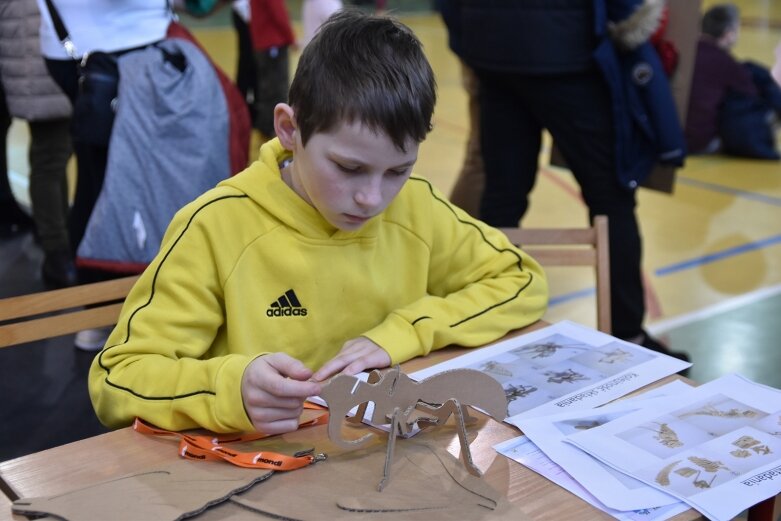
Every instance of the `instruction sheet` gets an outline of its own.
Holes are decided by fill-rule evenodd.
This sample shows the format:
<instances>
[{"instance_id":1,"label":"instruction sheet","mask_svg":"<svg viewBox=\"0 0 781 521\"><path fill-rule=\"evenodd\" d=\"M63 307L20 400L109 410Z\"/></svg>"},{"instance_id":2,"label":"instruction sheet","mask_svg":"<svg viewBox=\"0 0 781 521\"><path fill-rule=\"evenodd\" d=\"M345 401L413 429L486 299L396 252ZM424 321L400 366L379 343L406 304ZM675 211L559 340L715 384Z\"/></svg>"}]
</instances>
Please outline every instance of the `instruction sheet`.
<instances>
[{"instance_id":1,"label":"instruction sheet","mask_svg":"<svg viewBox=\"0 0 781 521\"><path fill-rule=\"evenodd\" d=\"M411 374L412 379L421 380L444 370L460 368L477 369L491 376L502 384L508 401L508 423L514 424L520 418L538 416L571 410L589 409L606 403L658 380L687 368L691 364L618 339L590 328L567 321L563 321L530 333L505 340Z\"/></svg>"},{"instance_id":2,"label":"instruction sheet","mask_svg":"<svg viewBox=\"0 0 781 521\"><path fill-rule=\"evenodd\" d=\"M642 408L665 396L680 396L693 388L679 380L652 390L635 398L611 403L595 409L580 411L572 411L549 416L523 419L519 420L518 425L527 437L554 462L558 465L606 506L619 511L626 511L646 509L678 503L679 499L620 472L592 457L566 441L568 435L592 429L605 424Z\"/></svg>"},{"instance_id":3,"label":"instruction sheet","mask_svg":"<svg viewBox=\"0 0 781 521\"><path fill-rule=\"evenodd\" d=\"M560 486L597 508L622 521L663 521L684 512L691 507L680 501L663 507L645 508L632 511L621 511L609 508L603 504L579 483L566 473L561 467L551 460L533 443L525 436L520 436L496 445L495 449L501 454L527 467Z\"/></svg>"},{"instance_id":4,"label":"instruction sheet","mask_svg":"<svg viewBox=\"0 0 781 521\"><path fill-rule=\"evenodd\" d=\"M729 520L747 508L781 492L781 391L748 380L738 375L728 375L674 397L663 398L603 425L568 436L568 441L616 469L686 502L712 520Z\"/></svg>"}]
</instances>

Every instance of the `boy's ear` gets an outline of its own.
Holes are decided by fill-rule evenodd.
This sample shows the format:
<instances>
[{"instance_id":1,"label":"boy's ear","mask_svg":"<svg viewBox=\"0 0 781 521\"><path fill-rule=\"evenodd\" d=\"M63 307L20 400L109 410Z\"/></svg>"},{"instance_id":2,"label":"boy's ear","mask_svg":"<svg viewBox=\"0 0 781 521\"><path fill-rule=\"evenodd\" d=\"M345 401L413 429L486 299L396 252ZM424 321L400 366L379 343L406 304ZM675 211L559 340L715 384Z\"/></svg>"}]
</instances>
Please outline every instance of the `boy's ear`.
<instances>
[{"instance_id":1,"label":"boy's ear","mask_svg":"<svg viewBox=\"0 0 781 521\"><path fill-rule=\"evenodd\" d=\"M277 137L284 148L293 152L296 142L297 125L295 119L295 114L292 107L285 103L280 103L275 106L274 113L274 126Z\"/></svg>"}]
</instances>

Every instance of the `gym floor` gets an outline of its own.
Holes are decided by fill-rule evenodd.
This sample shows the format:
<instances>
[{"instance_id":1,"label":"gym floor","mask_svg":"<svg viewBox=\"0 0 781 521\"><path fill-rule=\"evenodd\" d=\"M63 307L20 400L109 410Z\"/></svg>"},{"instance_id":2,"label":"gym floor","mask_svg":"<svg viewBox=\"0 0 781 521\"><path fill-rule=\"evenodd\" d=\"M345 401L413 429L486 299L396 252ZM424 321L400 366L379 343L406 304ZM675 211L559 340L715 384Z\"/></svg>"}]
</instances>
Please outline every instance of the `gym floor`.
<instances>
[{"instance_id":1,"label":"gym floor","mask_svg":"<svg viewBox=\"0 0 781 521\"><path fill-rule=\"evenodd\" d=\"M685 167L679 170L673 195L640 189L638 211L644 242L644 277L647 294L647 328L675 349L688 352L694 364L689 376L700 383L734 371L759 382L781 388L781 224L781 163L711 156L688 158ZM0 461L103 432L91 409L84 380L93 354L73 349L71 336L0 350L0 389L4 398L0 416ZM411 0L388 1L390 10L419 34L437 76L439 97L433 130L421 147L416 173L428 177L442 191L449 194L463 160L468 127L466 103L458 60L448 49L445 27L426 2ZM541 171L524 224L531 227L584 226L588 215L569 171L548 166L547 150L541 156ZM774 46L781 40L781 2L774 0L737 0L742 13L742 32L734 54L771 66ZM588 269L560 268L549 270L553 300L545 319L551 322L567 319L595 327L594 280ZM43 290L39 272L42 255L29 234L0 242L0 298ZM198 20L185 19L211 55L230 76L234 73L236 57L235 35L226 8L209 18ZM20 200L26 202L26 154L28 137L25 122L15 121L8 142L11 181ZM296 31L300 33L298 0L288 3ZM718 2L704 0L704 8Z\"/></svg>"}]
</instances>

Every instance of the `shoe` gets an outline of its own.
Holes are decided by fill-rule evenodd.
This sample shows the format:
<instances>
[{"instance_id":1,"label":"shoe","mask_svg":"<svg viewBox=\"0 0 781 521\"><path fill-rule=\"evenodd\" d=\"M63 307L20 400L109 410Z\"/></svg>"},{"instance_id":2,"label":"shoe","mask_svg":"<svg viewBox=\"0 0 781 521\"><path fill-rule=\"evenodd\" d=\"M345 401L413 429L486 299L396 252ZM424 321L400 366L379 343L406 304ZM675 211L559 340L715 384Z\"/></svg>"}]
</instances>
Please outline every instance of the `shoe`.
<instances>
[{"instance_id":1,"label":"shoe","mask_svg":"<svg viewBox=\"0 0 781 521\"><path fill-rule=\"evenodd\" d=\"M62 288L74 286L78 284L78 273L71 255L69 251L56 251L45 255L44 261L41 269L42 277L46 284L52 288Z\"/></svg>"},{"instance_id":2,"label":"shoe","mask_svg":"<svg viewBox=\"0 0 781 521\"><path fill-rule=\"evenodd\" d=\"M106 328L90 329L79 331L76 335L74 341L75 347L84 351L98 351L102 349L106 343L113 328L108 327Z\"/></svg>"},{"instance_id":3,"label":"shoe","mask_svg":"<svg viewBox=\"0 0 781 521\"><path fill-rule=\"evenodd\" d=\"M650 335L645 330L641 330L641 341L636 343L653 351L661 353L686 362L690 362L689 356L684 352L671 350L664 344ZM688 376L689 370L688 368L678 372L683 376Z\"/></svg>"}]
</instances>

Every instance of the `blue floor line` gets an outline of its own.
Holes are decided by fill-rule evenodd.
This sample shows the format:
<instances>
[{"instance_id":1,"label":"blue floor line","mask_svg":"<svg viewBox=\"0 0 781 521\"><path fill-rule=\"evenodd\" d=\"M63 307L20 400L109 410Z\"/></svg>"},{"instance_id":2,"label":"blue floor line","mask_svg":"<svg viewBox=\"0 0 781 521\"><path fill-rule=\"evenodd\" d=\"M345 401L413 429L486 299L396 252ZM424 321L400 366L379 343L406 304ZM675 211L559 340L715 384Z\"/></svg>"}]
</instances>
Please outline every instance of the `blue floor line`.
<instances>
[{"instance_id":1,"label":"blue floor line","mask_svg":"<svg viewBox=\"0 0 781 521\"><path fill-rule=\"evenodd\" d=\"M699 257L660 268L654 272L656 276L662 276L667 275L691 268L697 267L717 261L780 243L781 243L781 235L777 235L763 240L749 243Z\"/></svg>"},{"instance_id":2,"label":"blue floor line","mask_svg":"<svg viewBox=\"0 0 781 521\"><path fill-rule=\"evenodd\" d=\"M553 297L550 298L549 303L549 307L553 307L570 301L594 295L595 293L595 288L589 288Z\"/></svg>"},{"instance_id":3,"label":"blue floor line","mask_svg":"<svg viewBox=\"0 0 781 521\"><path fill-rule=\"evenodd\" d=\"M663 276L704 265L748 252L757 250L777 244L781 243L781 235L777 235L763 240L745 244L714 253L670 265L659 269L655 271L655 276ZM550 298L549 307L553 307L559 305L575 300L591 296L595 293L595 287L585 289L556 296Z\"/></svg>"},{"instance_id":4,"label":"blue floor line","mask_svg":"<svg viewBox=\"0 0 781 521\"><path fill-rule=\"evenodd\" d=\"M727 187L719 184L698 180L683 176L677 176L676 181L680 183L701 188L708 189L713 191L732 195L755 201L777 206L781 206L781 198L766 195Z\"/></svg>"}]
</instances>

